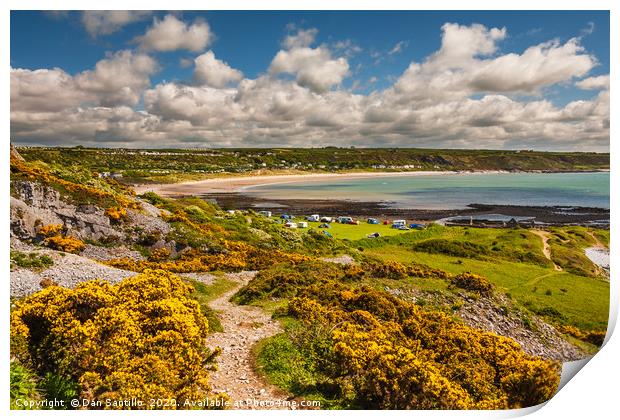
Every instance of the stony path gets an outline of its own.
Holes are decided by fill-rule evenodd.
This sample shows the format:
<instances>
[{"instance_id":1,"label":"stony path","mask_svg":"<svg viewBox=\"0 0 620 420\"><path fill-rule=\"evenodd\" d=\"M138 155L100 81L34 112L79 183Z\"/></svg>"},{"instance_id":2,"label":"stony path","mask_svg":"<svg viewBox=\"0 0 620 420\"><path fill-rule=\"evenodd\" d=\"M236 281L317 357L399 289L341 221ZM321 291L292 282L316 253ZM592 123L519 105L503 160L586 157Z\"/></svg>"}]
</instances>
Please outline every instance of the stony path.
<instances>
[{"instance_id":1,"label":"stony path","mask_svg":"<svg viewBox=\"0 0 620 420\"><path fill-rule=\"evenodd\" d=\"M253 368L252 347L261 339L272 336L282 331L277 321L272 320L270 315L259 308L248 306L240 306L230 302L229 299L255 276L257 272L226 273L227 278L238 283L236 287L210 302L210 307L219 312L219 316L224 332L211 334L208 339L209 347L222 347L222 353L218 358L219 370L213 374L211 382L215 392L225 392L232 398L233 408L249 409L256 408L264 409L267 407L248 406L244 404L238 407L233 406L235 401L245 401L249 399L267 403L287 399L286 395L270 386L260 377L256 373Z\"/></svg>"},{"instance_id":2,"label":"stony path","mask_svg":"<svg viewBox=\"0 0 620 420\"><path fill-rule=\"evenodd\" d=\"M552 260L551 255L550 248L548 244L550 233L545 231L539 230L531 230L531 232L535 234L541 238L543 243L543 253L546 258L553 263L555 271L563 271L563 269Z\"/></svg>"}]
</instances>

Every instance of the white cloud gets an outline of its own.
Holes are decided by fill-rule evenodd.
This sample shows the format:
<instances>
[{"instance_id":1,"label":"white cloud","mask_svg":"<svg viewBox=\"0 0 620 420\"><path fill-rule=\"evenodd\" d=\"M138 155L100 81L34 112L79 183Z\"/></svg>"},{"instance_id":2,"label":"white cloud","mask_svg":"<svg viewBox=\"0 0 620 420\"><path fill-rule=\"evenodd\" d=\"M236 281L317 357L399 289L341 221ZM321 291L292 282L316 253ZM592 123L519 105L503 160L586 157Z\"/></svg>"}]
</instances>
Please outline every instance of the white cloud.
<instances>
[{"instance_id":1,"label":"white cloud","mask_svg":"<svg viewBox=\"0 0 620 420\"><path fill-rule=\"evenodd\" d=\"M150 84L149 78L157 69L157 64L155 60L145 54L135 54L125 49L97 62L94 69L82 72L72 76L60 69L42 70L11 69L11 109L39 111L56 111L79 106L118 106L122 105L133 106L137 104L142 93Z\"/></svg>"},{"instance_id":2,"label":"white cloud","mask_svg":"<svg viewBox=\"0 0 620 420\"><path fill-rule=\"evenodd\" d=\"M223 88L234 82L239 82L243 77L242 72L231 67L226 62L216 59L213 51L209 51L195 58L195 64L194 77L197 82L217 88Z\"/></svg>"},{"instance_id":3,"label":"white cloud","mask_svg":"<svg viewBox=\"0 0 620 420\"><path fill-rule=\"evenodd\" d=\"M213 38L213 35L207 22L200 20L196 20L193 24L188 24L178 19L173 15L166 15L163 20L155 19L153 24L144 35L136 39L139 44L141 49L146 50L162 51L187 50L194 52L198 52L202 51L209 45Z\"/></svg>"},{"instance_id":4,"label":"white cloud","mask_svg":"<svg viewBox=\"0 0 620 420\"><path fill-rule=\"evenodd\" d=\"M280 50L273 59L268 71L273 75L284 73L294 75L298 84L318 93L324 93L334 86L340 84L349 72L349 66L346 58L332 58L331 52L324 45L313 49L309 46L314 40L315 30L300 31L295 35L289 35L283 44L290 48L286 50ZM306 34L310 31L314 31L311 37Z\"/></svg>"},{"instance_id":5,"label":"white cloud","mask_svg":"<svg viewBox=\"0 0 620 420\"><path fill-rule=\"evenodd\" d=\"M93 37L100 35L107 35L119 30L124 26L133 22L145 19L153 13L150 11L124 11L120 10L104 11L84 11L82 14L82 23L87 32Z\"/></svg>"},{"instance_id":6,"label":"white cloud","mask_svg":"<svg viewBox=\"0 0 620 420\"><path fill-rule=\"evenodd\" d=\"M596 60L581 47L577 38L562 44L556 41L532 46L521 53L501 54L499 43L506 35L506 29L446 24L441 48L420 63L412 63L392 87L362 95L351 89L337 88L348 74L347 59L334 57L335 43L313 47L306 34L276 54L266 74L250 80L209 51L195 58L195 83L191 85L181 82L150 84L150 77L157 69L157 63L146 54L124 51L107 56L90 70L71 75L61 69L11 69L11 137L17 143L149 147L201 145L206 146L296 146L300 147L332 145L433 147L520 148L606 151L609 147L609 93L607 76L587 77ZM545 87L576 80L577 88L601 90L594 98L557 106L544 98Z\"/></svg>"},{"instance_id":7,"label":"white cloud","mask_svg":"<svg viewBox=\"0 0 620 420\"><path fill-rule=\"evenodd\" d=\"M301 48L308 47L314 43L318 30L315 28L311 28L306 30L300 29L294 34L290 34L285 37L281 45L286 49Z\"/></svg>"},{"instance_id":8,"label":"white cloud","mask_svg":"<svg viewBox=\"0 0 620 420\"><path fill-rule=\"evenodd\" d=\"M586 78L575 83L578 88L586 90L609 89L610 85L610 79L609 75L600 75L602 76L590 77Z\"/></svg>"},{"instance_id":9,"label":"white cloud","mask_svg":"<svg viewBox=\"0 0 620 420\"><path fill-rule=\"evenodd\" d=\"M408 41L402 40L398 42L394 45L394 46L389 52L388 50L388 55L393 55L401 53L405 47L406 48L408 45Z\"/></svg>"},{"instance_id":10,"label":"white cloud","mask_svg":"<svg viewBox=\"0 0 620 420\"><path fill-rule=\"evenodd\" d=\"M481 25L466 27L454 24L445 24L443 28L442 47L422 63L411 63L409 67L395 84L396 91L403 95L405 100L417 99L427 101L443 100L455 96L464 97L477 93L500 93L540 94L542 88L583 76L589 72L596 64L596 59L585 52L578 39L574 38L562 44L555 40L530 47L521 54L512 53L490 57L498 51L497 42L505 38L507 30L495 28L489 29Z\"/></svg>"}]
</instances>

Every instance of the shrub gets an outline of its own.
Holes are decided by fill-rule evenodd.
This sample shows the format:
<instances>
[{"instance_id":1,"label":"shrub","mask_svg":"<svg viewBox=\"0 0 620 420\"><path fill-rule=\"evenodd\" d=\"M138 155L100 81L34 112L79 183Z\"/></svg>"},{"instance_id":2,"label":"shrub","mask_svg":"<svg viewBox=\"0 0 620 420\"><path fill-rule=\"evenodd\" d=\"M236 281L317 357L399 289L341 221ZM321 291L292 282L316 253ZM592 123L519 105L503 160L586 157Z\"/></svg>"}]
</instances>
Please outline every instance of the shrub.
<instances>
[{"instance_id":1,"label":"shrub","mask_svg":"<svg viewBox=\"0 0 620 420\"><path fill-rule=\"evenodd\" d=\"M44 240L44 244L49 247L60 251L71 253L78 253L82 251L86 246L84 242L77 238L70 236L56 235L54 236L48 237Z\"/></svg>"},{"instance_id":2,"label":"shrub","mask_svg":"<svg viewBox=\"0 0 620 420\"><path fill-rule=\"evenodd\" d=\"M165 248L161 247L163 248L158 248L153 251L148 258L149 261L155 262L167 260L169 258L170 258L171 253L169 249Z\"/></svg>"},{"instance_id":3,"label":"shrub","mask_svg":"<svg viewBox=\"0 0 620 420\"><path fill-rule=\"evenodd\" d=\"M557 327L559 332L570 335L578 339L592 344L598 347L602 346L606 335L606 331L592 330L594 331L587 331L585 332L576 327L568 325L564 325Z\"/></svg>"},{"instance_id":4,"label":"shrub","mask_svg":"<svg viewBox=\"0 0 620 420\"><path fill-rule=\"evenodd\" d=\"M125 220L127 219L127 212L125 208L119 207L110 207L105 210L104 215L108 217L112 223L120 223Z\"/></svg>"},{"instance_id":5,"label":"shrub","mask_svg":"<svg viewBox=\"0 0 620 420\"><path fill-rule=\"evenodd\" d=\"M432 239L420 242L413 245L413 250L415 251L436 254L442 254L456 257L475 258L480 258L489 254L488 250L485 246L466 241L451 241L444 239Z\"/></svg>"},{"instance_id":6,"label":"shrub","mask_svg":"<svg viewBox=\"0 0 620 420\"><path fill-rule=\"evenodd\" d=\"M61 234L63 227L61 224L57 224L53 225L48 225L40 227L38 230L39 235L40 235L45 238L47 237L54 236Z\"/></svg>"},{"instance_id":7,"label":"shrub","mask_svg":"<svg viewBox=\"0 0 620 420\"><path fill-rule=\"evenodd\" d=\"M209 331L207 321L194 300L190 298L191 288L174 275L160 270L143 273L113 286L105 282L96 280L80 284L74 290L57 287L49 287L18 302L11 315L11 353L20 360L33 366L38 374L43 377L49 373L78 384L80 397L95 400L136 398L147 402L150 398L203 400L210 394L209 371L215 369L214 359L218 353L207 348L206 337ZM60 393L70 392L70 388L56 381L54 385Z\"/></svg>"},{"instance_id":8,"label":"shrub","mask_svg":"<svg viewBox=\"0 0 620 420\"><path fill-rule=\"evenodd\" d=\"M338 293L342 297L337 305L330 299L328 307L319 301L303 297L289 300L289 314L304 324L304 331L318 330L330 332L329 339L318 335L320 344L308 339L295 341L300 352L314 357L310 370L317 369L332 379L332 384L340 389L338 394L353 407L377 409L502 409L532 406L548 400L555 392L559 383L559 364L526 355L517 343L510 339L474 329L454 320L442 312L424 311L389 294L368 289L360 289ZM395 298L396 312L369 302L384 303ZM317 346L323 351L312 351L308 347ZM359 303L350 305L351 299Z\"/></svg>"},{"instance_id":9,"label":"shrub","mask_svg":"<svg viewBox=\"0 0 620 420\"><path fill-rule=\"evenodd\" d=\"M26 268L41 268L39 269L47 268L53 265L53 260L50 256L46 255L40 255L36 253L32 252L27 254L19 251L11 251L10 256L12 263L19 267Z\"/></svg>"},{"instance_id":10,"label":"shrub","mask_svg":"<svg viewBox=\"0 0 620 420\"><path fill-rule=\"evenodd\" d=\"M469 291L474 292L482 296L487 296L491 294L493 286L487 279L481 276L467 272L464 272L453 277L451 281L451 286L460 288Z\"/></svg>"}]
</instances>

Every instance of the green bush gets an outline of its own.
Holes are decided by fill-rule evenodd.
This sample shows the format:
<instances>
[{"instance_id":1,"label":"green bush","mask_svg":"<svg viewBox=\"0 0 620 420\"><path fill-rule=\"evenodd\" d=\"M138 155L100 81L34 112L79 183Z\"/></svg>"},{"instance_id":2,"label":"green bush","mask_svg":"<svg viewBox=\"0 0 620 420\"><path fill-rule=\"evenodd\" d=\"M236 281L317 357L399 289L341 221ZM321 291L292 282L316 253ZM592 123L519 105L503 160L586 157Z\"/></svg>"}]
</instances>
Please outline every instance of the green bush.
<instances>
[{"instance_id":1,"label":"green bush","mask_svg":"<svg viewBox=\"0 0 620 420\"><path fill-rule=\"evenodd\" d=\"M12 263L19 267L26 268L38 268L42 269L47 268L53 265L53 260L50 256L46 255L41 255L33 252L29 253L25 253L18 251L11 251L10 256Z\"/></svg>"},{"instance_id":2,"label":"green bush","mask_svg":"<svg viewBox=\"0 0 620 420\"><path fill-rule=\"evenodd\" d=\"M414 251L427 253L448 255L456 257L475 258L480 258L489 254L489 250L485 246L466 241L451 241L444 239L431 239L414 244L412 248Z\"/></svg>"}]
</instances>

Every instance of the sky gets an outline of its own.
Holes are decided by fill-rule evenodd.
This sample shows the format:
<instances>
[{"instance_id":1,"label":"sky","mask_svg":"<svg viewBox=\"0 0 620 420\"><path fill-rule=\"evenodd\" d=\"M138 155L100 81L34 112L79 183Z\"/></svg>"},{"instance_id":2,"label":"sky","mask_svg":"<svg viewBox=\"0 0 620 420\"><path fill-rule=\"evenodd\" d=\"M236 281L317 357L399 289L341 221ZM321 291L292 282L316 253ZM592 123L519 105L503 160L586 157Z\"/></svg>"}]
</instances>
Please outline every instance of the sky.
<instances>
[{"instance_id":1,"label":"sky","mask_svg":"<svg viewBox=\"0 0 620 420\"><path fill-rule=\"evenodd\" d=\"M11 142L22 145L45 145L153 148L176 147L411 147L609 151L609 13L605 11L366 11L322 11L300 12L272 11L209 11L191 12L107 11L65 12L11 11Z\"/></svg>"}]
</instances>

